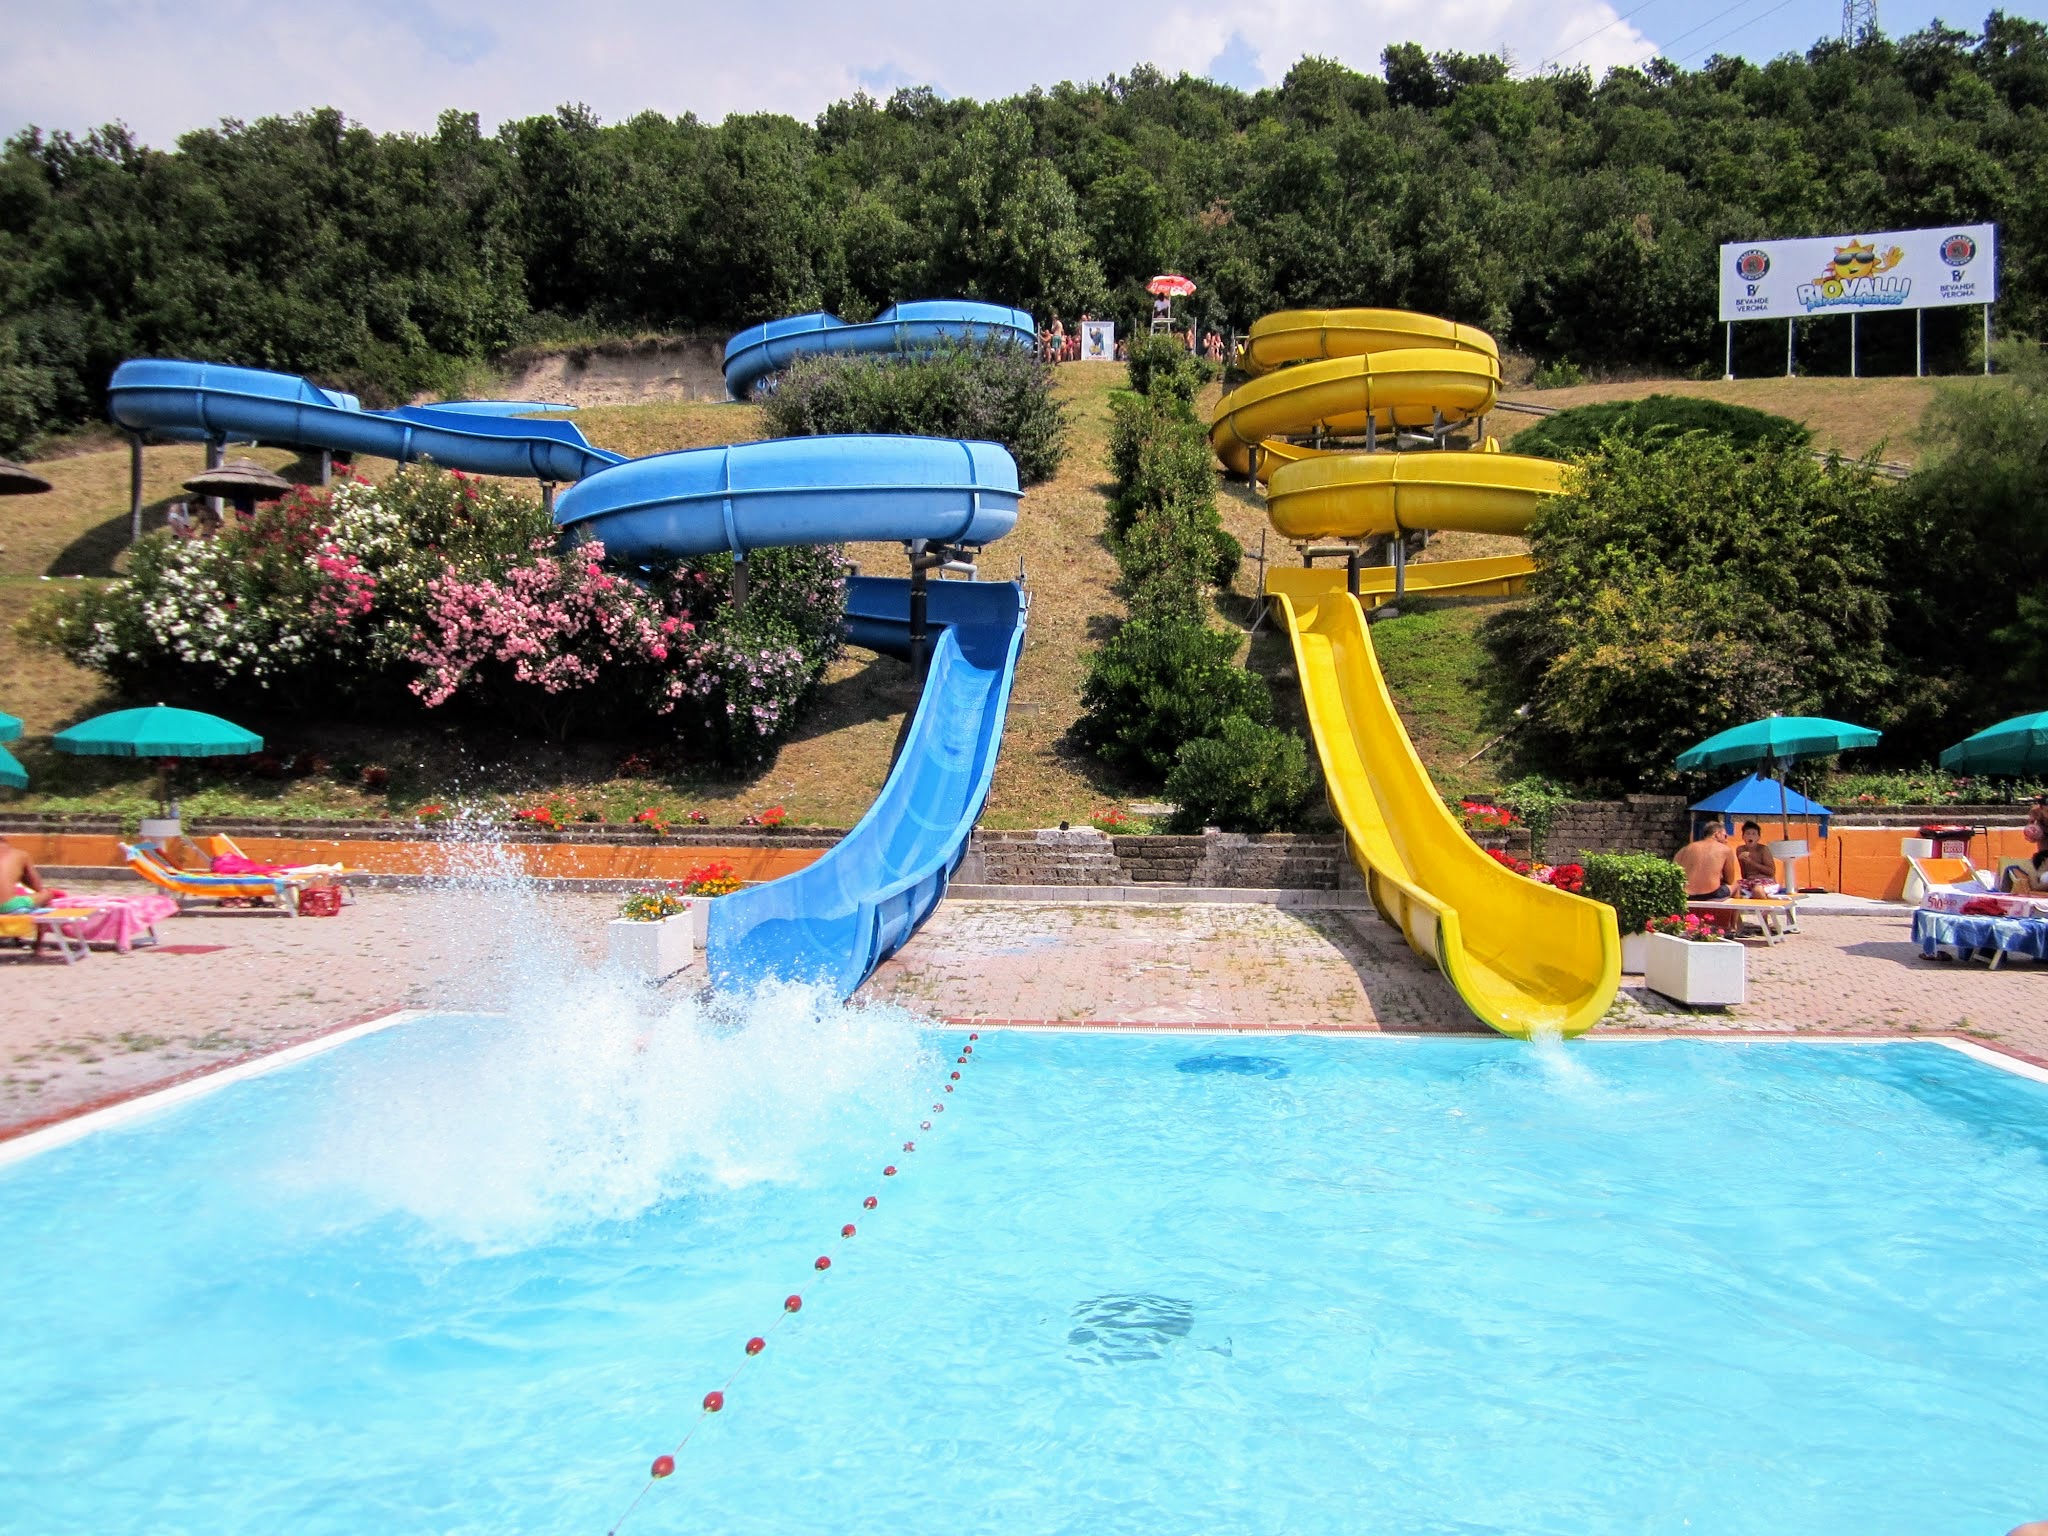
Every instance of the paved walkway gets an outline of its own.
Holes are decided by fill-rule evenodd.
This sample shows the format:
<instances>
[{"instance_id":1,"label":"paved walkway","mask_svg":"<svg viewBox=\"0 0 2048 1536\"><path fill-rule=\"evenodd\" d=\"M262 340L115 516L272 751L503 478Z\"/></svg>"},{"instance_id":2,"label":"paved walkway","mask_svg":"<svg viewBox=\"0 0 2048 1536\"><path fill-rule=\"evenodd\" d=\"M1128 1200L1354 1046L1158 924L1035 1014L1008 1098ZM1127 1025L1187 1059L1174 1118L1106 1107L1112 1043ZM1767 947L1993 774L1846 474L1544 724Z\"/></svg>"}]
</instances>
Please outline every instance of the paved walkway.
<instances>
[{"instance_id":1,"label":"paved walkway","mask_svg":"<svg viewBox=\"0 0 2048 1536\"><path fill-rule=\"evenodd\" d=\"M68 967L48 947L37 961L22 949L0 945L0 1132L191 1072L279 1048L402 1006L485 1006L506 987L516 948L543 932L597 959L616 896L549 895L534 904L450 893L368 891L334 918L292 918L280 912L205 910L168 919L159 928L163 946L120 955L104 949ZM512 908L538 911L539 923L525 922Z\"/></svg>"},{"instance_id":2,"label":"paved walkway","mask_svg":"<svg viewBox=\"0 0 2048 1536\"><path fill-rule=\"evenodd\" d=\"M1371 913L1279 911L1273 908L1121 905L1078 908L1011 902L947 902L911 943L878 971L863 994L886 997L950 1018L1035 1022L1464 1032L1479 1029L1436 970L1412 954L1396 933ZM2048 1063L2048 979L2039 967L1946 964L1922 959L1910 943L1904 912L1803 915L1803 932L1776 946L1747 943L1750 1001L1739 1009L1692 1011L1651 994L1633 977L1602 1029L1849 1033L1961 1033Z\"/></svg>"},{"instance_id":3,"label":"paved walkway","mask_svg":"<svg viewBox=\"0 0 2048 1536\"><path fill-rule=\"evenodd\" d=\"M163 948L122 956L101 952L75 967L0 946L0 1133L255 1053L276 1049L397 1007L491 1007L522 980L522 958L547 949L552 976L598 960L615 897L562 894L369 892L332 920L249 912L192 914L165 922ZM936 1018L1054 1024L1482 1033L1441 978L1370 911L1288 910L1258 905L1051 904L952 900L870 981L861 996L896 1000ZM1637 988L1627 989L1603 1029L1855 1033L1962 1033L2048 1064L2048 977L2023 963L1990 970L1921 960L1907 941L1904 914L1806 915L1803 933L1776 947L1749 945L1750 1003L1734 1011L1691 1013Z\"/></svg>"}]
</instances>

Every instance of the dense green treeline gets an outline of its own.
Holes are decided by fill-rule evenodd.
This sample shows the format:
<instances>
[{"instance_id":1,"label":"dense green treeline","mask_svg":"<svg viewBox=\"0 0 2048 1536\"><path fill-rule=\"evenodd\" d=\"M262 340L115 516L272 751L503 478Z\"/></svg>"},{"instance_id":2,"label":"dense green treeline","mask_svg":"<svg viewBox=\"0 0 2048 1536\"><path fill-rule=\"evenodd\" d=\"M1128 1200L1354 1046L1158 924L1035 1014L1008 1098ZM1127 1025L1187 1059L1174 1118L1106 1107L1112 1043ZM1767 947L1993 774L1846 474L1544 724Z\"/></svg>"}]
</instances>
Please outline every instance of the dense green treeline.
<instances>
[{"instance_id":1,"label":"dense green treeline","mask_svg":"<svg viewBox=\"0 0 2048 1536\"><path fill-rule=\"evenodd\" d=\"M2048 177L2048 28L1994 12L1977 35L1944 28L1751 64L1742 60L1512 80L1501 59L1390 47L1379 77L1304 58L1278 87L1254 92L1150 70L982 105L916 89L833 104L811 125L780 116L736 116L716 125L649 114L607 127L578 107L484 131L473 116L447 112L432 135L375 134L328 110L187 134L172 153L141 147L124 130L18 135L0 156L0 445L94 413L112 364L137 353L193 355L305 370L379 398L455 383L463 368L517 343L615 329L723 328L821 305L858 319L896 298L964 293L1052 312L1143 316L1145 277L1175 267L1203 283L1193 311L1212 326L1290 304L1367 303L1413 307L1481 325L1540 357L1681 369L1718 364L1713 250L1722 240L1993 219L2003 227L2004 330L2038 334L2048 301L2048 203L2026 191ZM1911 319L1892 315L1864 327L1869 366L1910 359ZM1937 310L1927 325L1937 361L1965 362L1976 316ZM1847 343L1822 321L1800 349L1820 369ZM1783 344L1752 326L1759 367Z\"/></svg>"}]
</instances>

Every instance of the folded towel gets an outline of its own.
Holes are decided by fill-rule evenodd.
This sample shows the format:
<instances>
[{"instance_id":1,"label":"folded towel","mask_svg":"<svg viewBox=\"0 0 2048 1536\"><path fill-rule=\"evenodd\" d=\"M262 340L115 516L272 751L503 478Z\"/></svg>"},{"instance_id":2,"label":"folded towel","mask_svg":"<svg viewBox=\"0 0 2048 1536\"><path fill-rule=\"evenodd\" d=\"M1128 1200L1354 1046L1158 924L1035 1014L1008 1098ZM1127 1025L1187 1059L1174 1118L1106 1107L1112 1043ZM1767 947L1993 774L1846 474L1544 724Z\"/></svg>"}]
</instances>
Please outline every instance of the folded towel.
<instances>
[{"instance_id":1,"label":"folded towel","mask_svg":"<svg viewBox=\"0 0 2048 1536\"><path fill-rule=\"evenodd\" d=\"M234 875L275 875L283 872L284 867L255 861L241 855L221 855L212 859L211 870L215 874Z\"/></svg>"}]
</instances>

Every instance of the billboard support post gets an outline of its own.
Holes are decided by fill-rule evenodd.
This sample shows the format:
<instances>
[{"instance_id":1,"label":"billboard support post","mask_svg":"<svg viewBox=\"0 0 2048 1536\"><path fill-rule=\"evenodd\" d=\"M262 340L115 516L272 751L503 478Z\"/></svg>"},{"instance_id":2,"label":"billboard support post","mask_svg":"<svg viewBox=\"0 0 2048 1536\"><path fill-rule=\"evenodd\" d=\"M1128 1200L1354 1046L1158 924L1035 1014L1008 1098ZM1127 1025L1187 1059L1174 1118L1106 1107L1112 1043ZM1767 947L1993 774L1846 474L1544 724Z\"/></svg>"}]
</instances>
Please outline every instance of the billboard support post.
<instances>
[{"instance_id":1,"label":"billboard support post","mask_svg":"<svg viewBox=\"0 0 2048 1536\"><path fill-rule=\"evenodd\" d=\"M1732 362L1732 322L1724 322L1724 381L1733 381L1734 377Z\"/></svg>"},{"instance_id":2,"label":"billboard support post","mask_svg":"<svg viewBox=\"0 0 2048 1536\"><path fill-rule=\"evenodd\" d=\"M1795 352L1794 329L1796 322L1788 317L1787 326L1786 375L1788 378L1794 376Z\"/></svg>"},{"instance_id":3,"label":"billboard support post","mask_svg":"<svg viewBox=\"0 0 2048 1536\"><path fill-rule=\"evenodd\" d=\"M1852 312L1851 317L1851 347L1850 358L1852 379L1859 377L1859 322L1860 316Z\"/></svg>"},{"instance_id":4,"label":"billboard support post","mask_svg":"<svg viewBox=\"0 0 2048 1536\"><path fill-rule=\"evenodd\" d=\"M1992 340L1991 307L1988 302L1984 307L1983 314L1984 361L1983 372L1988 377L1992 371L1992 361L1991 350Z\"/></svg>"},{"instance_id":5,"label":"billboard support post","mask_svg":"<svg viewBox=\"0 0 2048 1536\"><path fill-rule=\"evenodd\" d=\"M1915 378L1924 377L1924 310L1916 310L1916 365Z\"/></svg>"}]
</instances>

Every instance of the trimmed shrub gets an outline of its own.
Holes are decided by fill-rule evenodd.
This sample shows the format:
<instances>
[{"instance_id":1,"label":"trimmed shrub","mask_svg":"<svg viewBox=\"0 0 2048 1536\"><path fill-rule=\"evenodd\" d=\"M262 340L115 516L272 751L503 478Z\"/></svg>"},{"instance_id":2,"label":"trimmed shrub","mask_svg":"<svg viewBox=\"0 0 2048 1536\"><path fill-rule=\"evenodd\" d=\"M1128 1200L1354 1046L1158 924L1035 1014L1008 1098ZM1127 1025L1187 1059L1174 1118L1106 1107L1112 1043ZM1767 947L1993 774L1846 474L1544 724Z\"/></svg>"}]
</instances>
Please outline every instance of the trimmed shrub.
<instances>
[{"instance_id":1,"label":"trimmed shrub","mask_svg":"<svg viewBox=\"0 0 2048 1536\"><path fill-rule=\"evenodd\" d=\"M1513 452L1563 461L1596 451L1605 439L1620 439L1649 449L1694 432L1728 441L1739 453L1766 448L1804 448L1810 445L1812 433L1799 422L1762 410L1694 397L1655 394L1635 400L1592 404L1564 409L1517 434L1510 444Z\"/></svg>"},{"instance_id":2,"label":"trimmed shrub","mask_svg":"<svg viewBox=\"0 0 2048 1536\"><path fill-rule=\"evenodd\" d=\"M1002 444L1016 460L1022 485L1050 480L1063 460L1066 423L1064 409L1052 394L1053 370L1025 347L1005 343L961 344L915 355L821 356L801 359L784 372L764 404L764 417L771 436L893 434L992 441Z\"/></svg>"},{"instance_id":3,"label":"trimmed shrub","mask_svg":"<svg viewBox=\"0 0 2048 1536\"><path fill-rule=\"evenodd\" d=\"M1182 337L1147 333L1134 338L1127 350L1128 367L1131 389L1141 396L1151 394L1156 384L1191 408L1195 397L1202 386L1218 375L1216 366L1190 352Z\"/></svg>"},{"instance_id":4,"label":"trimmed shrub","mask_svg":"<svg viewBox=\"0 0 2048 1536\"><path fill-rule=\"evenodd\" d=\"M1237 714L1262 723L1270 716L1271 703L1262 680L1235 665L1239 636L1208 629L1196 621L1134 617L1095 653L1082 692L1083 714L1075 729L1080 743L1110 765L1162 779L1172 770L1182 744L1221 733L1224 721Z\"/></svg>"},{"instance_id":5,"label":"trimmed shrub","mask_svg":"<svg viewBox=\"0 0 2048 1536\"><path fill-rule=\"evenodd\" d=\"M1584 854L1580 861L1584 870L1583 895L1614 907L1620 932L1625 935L1643 932L1653 919L1685 913L1687 898L1685 874L1673 861L1653 855Z\"/></svg>"},{"instance_id":6,"label":"trimmed shrub","mask_svg":"<svg viewBox=\"0 0 2048 1536\"><path fill-rule=\"evenodd\" d=\"M1169 823L1170 832L1197 832L1210 825L1225 831L1253 833L1292 828L1308 803L1313 788L1304 741L1294 732L1268 727L1240 714L1225 719L1217 736L1184 743L1166 783L1166 794L1178 803Z\"/></svg>"}]
</instances>

